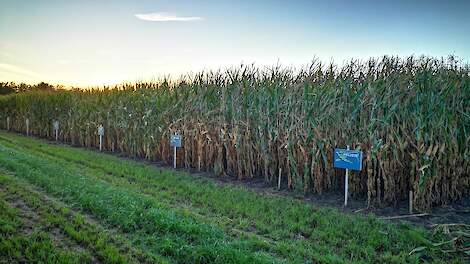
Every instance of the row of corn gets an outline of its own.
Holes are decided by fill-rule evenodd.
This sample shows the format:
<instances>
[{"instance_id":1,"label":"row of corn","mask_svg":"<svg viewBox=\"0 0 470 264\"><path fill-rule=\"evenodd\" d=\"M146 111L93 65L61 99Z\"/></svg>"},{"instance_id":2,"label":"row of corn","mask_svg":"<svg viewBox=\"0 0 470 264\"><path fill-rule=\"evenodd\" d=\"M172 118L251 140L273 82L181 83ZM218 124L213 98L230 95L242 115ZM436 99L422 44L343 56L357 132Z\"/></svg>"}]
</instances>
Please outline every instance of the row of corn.
<instances>
[{"instance_id":1,"label":"row of corn","mask_svg":"<svg viewBox=\"0 0 470 264\"><path fill-rule=\"evenodd\" d=\"M59 139L75 145L95 148L98 144L97 127L101 124L105 127L104 149L146 159L171 163L173 154L168 139L175 131L183 135L183 146L178 153L180 166L240 178L263 178L268 184L307 193L321 193L343 189L344 171L333 168L333 148L349 146L364 151L363 170L352 174L349 185L351 194L358 199L366 199L371 204L394 204L408 198L409 191L413 192L413 202L420 211L428 210L434 205L448 203L470 193L470 68L454 59L384 57L363 62L352 61L341 67L331 64L326 66L315 60L309 67L297 71L277 66L267 69L248 66L213 72L206 72L183 77L178 80L130 83L99 89L24 92L0 97L0 127L26 133L26 118L31 135L54 138L52 122L57 119L60 124Z\"/></svg>"}]
</instances>

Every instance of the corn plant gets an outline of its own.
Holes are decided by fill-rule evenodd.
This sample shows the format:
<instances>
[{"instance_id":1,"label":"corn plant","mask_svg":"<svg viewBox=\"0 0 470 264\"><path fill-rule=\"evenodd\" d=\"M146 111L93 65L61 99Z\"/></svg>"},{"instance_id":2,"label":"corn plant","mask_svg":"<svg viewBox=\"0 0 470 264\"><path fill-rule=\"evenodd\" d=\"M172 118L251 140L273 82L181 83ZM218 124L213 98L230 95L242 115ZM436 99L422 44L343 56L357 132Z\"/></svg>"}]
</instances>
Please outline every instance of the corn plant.
<instances>
[{"instance_id":1,"label":"corn plant","mask_svg":"<svg viewBox=\"0 0 470 264\"><path fill-rule=\"evenodd\" d=\"M171 163L172 156L168 138L177 130L183 135L184 145L179 151L179 164L201 171L209 171L221 176L231 175L241 179L262 178L269 184L308 193L317 193L342 190L344 173L332 167L333 148L349 145L364 152L364 170L352 174L350 185L351 195L366 198L370 204L393 204L408 197L408 192L413 190L415 206L421 210L429 210L432 206L453 201L470 192L470 68L453 59L383 57L362 62L352 61L341 67L316 61L300 71L276 66L269 69L260 69L251 65L212 72L204 72L183 77L177 80L165 79L154 82L127 83L102 89L81 90L33 91L0 97L1 119L0 126L5 128L7 115L11 120L10 128L24 133L24 119L30 118L32 134L52 138L52 119L61 122L60 139L71 144L96 148L98 143L97 128L101 123L105 128L104 148L109 151L121 152L130 156Z\"/></svg>"}]
</instances>

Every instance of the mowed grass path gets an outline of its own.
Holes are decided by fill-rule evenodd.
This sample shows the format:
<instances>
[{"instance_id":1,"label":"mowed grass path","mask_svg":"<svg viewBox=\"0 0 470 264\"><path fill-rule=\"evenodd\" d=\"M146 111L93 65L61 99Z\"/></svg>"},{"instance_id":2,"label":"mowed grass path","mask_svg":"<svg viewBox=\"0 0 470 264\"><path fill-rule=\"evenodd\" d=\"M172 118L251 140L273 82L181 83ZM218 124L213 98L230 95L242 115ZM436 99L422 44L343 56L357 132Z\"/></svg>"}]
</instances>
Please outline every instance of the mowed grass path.
<instances>
[{"instance_id":1,"label":"mowed grass path","mask_svg":"<svg viewBox=\"0 0 470 264\"><path fill-rule=\"evenodd\" d=\"M423 229L403 224L395 224L379 221L373 216L364 217L345 214L335 209L321 208L291 198L265 195L240 187L217 185L210 180L185 173L156 168L136 161L122 159L111 155L59 145L49 144L44 141L0 131L0 179L5 197L13 201L15 195L24 200L50 197L57 200L56 210L70 210L94 231L90 237L78 237L70 232L61 232L89 251L79 252L82 259L107 263L148 262L193 263L372 263L382 262L389 263L447 262L464 263L464 259L457 256L444 254L437 248L433 248L431 241L444 242L447 238L442 234L433 234ZM13 235L1 229L2 245L13 239ZM66 213L62 222L70 224L69 231L74 228L74 218ZM92 239L100 231L108 243ZM3 255L3 249L0 258L15 259L15 255ZM409 254L413 249L427 247L413 254ZM64 254L59 244L56 255ZM2 222L9 217L2 214ZM111 248L103 248L103 244L109 244ZM48 225L49 219L45 217L44 224ZM6 201L2 206L10 208ZM26 250L19 247L17 253Z\"/></svg>"}]
</instances>

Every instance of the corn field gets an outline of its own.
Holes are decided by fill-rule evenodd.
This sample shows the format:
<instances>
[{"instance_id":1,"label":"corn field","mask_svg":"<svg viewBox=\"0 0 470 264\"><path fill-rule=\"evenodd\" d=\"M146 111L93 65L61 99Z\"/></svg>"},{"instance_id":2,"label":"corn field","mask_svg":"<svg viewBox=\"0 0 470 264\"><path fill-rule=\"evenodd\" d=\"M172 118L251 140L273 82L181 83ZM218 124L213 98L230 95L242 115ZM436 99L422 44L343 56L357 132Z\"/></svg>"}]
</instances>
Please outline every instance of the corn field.
<instances>
[{"instance_id":1,"label":"corn field","mask_svg":"<svg viewBox=\"0 0 470 264\"><path fill-rule=\"evenodd\" d=\"M152 82L129 83L102 89L42 91L20 93L0 97L1 128L26 133L26 119L28 119L30 134L54 139L53 120L60 122L59 140L75 145L96 148L98 143L97 128L101 123L105 127L104 149L154 161L164 161L171 165L173 154L169 142L170 136L177 131L183 136L183 147L178 150L178 165L190 169L237 177L238 179L263 178L268 184L307 193L319 193L342 190L344 183L344 170L333 169L333 149L348 145L364 152L363 171L351 173L349 186L351 195L359 199L366 199L370 205L391 205L408 198L409 191L413 191L413 203L421 211L430 210L433 205L446 204L470 193L470 68L454 59L384 57L363 62L352 61L341 67L314 61L310 66L299 71L277 66L267 69L247 66L214 72L205 72L183 77L176 81L164 80Z\"/></svg>"}]
</instances>

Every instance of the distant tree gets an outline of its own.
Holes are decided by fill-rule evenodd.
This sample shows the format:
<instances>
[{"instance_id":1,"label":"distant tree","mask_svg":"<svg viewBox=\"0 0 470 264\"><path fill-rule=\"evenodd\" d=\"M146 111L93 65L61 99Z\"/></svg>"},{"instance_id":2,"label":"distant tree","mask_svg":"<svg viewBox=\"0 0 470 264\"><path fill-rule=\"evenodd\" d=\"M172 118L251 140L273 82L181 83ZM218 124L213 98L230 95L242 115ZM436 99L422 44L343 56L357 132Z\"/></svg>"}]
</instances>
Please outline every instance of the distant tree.
<instances>
[{"instance_id":1,"label":"distant tree","mask_svg":"<svg viewBox=\"0 0 470 264\"><path fill-rule=\"evenodd\" d=\"M0 95L3 95L17 92L18 93L32 91L54 91L60 89L64 89L64 87L62 86L58 86L56 87L47 83L43 82L33 85L22 83L16 84L18 83L10 82L0 82Z\"/></svg>"},{"instance_id":2,"label":"distant tree","mask_svg":"<svg viewBox=\"0 0 470 264\"><path fill-rule=\"evenodd\" d=\"M17 92L16 91L14 84L12 83L1 82L0 85L0 95L4 95L9 94Z\"/></svg>"},{"instance_id":3,"label":"distant tree","mask_svg":"<svg viewBox=\"0 0 470 264\"><path fill-rule=\"evenodd\" d=\"M22 83L16 86L17 92L25 92L31 90L31 85L25 84L26 83Z\"/></svg>"},{"instance_id":4,"label":"distant tree","mask_svg":"<svg viewBox=\"0 0 470 264\"><path fill-rule=\"evenodd\" d=\"M34 90L45 91L49 91L54 90L54 87L53 86L49 84L44 82L40 82L40 83L34 86L33 87Z\"/></svg>"}]
</instances>

